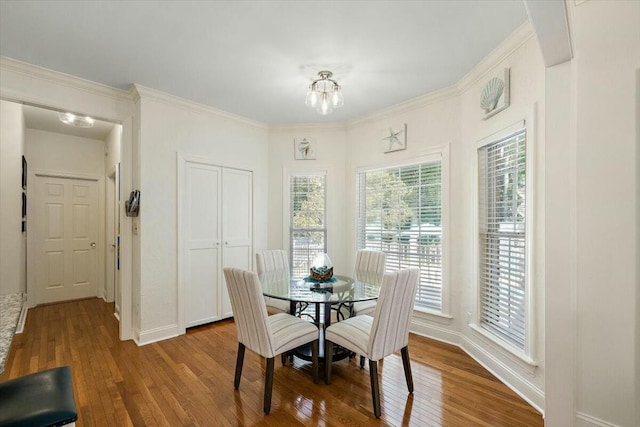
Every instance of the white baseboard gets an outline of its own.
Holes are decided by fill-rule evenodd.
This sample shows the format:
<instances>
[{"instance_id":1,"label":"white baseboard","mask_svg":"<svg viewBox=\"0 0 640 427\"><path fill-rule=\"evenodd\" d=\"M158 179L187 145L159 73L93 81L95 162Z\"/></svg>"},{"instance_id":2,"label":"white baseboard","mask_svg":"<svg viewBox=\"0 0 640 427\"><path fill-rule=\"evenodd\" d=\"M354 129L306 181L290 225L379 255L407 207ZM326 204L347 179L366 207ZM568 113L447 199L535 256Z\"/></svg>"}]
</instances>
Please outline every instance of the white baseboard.
<instances>
[{"instance_id":1,"label":"white baseboard","mask_svg":"<svg viewBox=\"0 0 640 427\"><path fill-rule=\"evenodd\" d=\"M142 346L159 341L175 337L179 335L178 330L178 325L176 324L166 326L143 331L136 329L134 331L134 340L138 346Z\"/></svg>"},{"instance_id":2,"label":"white baseboard","mask_svg":"<svg viewBox=\"0 0 640 427\"><path fill-rule=\"evenodd\" d=\"M531 405L544 416L544 392L537 387L521 375L514 371L494 356L486 349L471 340L467 337L457 332L451 330L445 327L441 327L431 322L423 321L414 317L411 326L411 332L423 336L453 345L457 346L490 372L508 387ZM604 424L605 427L610 425Z\"/></svg>"},{"instance_id":3,"label":"white baseboard","mask_svg":"<svg viewBox=\"0 0 640 427\"><path fill-rule=\"evenodd\" d=\"M620 427L616 424L610 423L605 421L581 412L576 412L576 418L575 427Z\"/></svg>"},{"instance_id":4,"label":"white baseboard","mask_svg":"<svg viewBox=\"0 0 640 427\"><path fill-rule=\"evenodd\" d=\"M511 368L484 348L465 336L461 336L462 342L461 349L486 369L537 410L544 416L544 392L534 384L518 373Z\"/></svg>"},{"instance_id":5,"label":"white baseboard","mask_svg":"<svg viewBox=\"0 0 640 427\"><path fill-rule=\"evenodd\" d=\"M443 342L459 347L460 347L460 334L447 328L437 326L433 323L414 318L413 317L410 329L412 333Z\"/></svg>"},{"instance_id":6,"label":"white baseboard","mask_svg":"<svg viewBox=\"0 0 640 427\"><path fill-rule=\"evenodd\" d=\"M19 334L23 333L24 328L26 321L27 316L28 306L26 295L23 298L22 308L19 317L17 325L15 330L15 334Z\"/></svg>"}]
</instances>

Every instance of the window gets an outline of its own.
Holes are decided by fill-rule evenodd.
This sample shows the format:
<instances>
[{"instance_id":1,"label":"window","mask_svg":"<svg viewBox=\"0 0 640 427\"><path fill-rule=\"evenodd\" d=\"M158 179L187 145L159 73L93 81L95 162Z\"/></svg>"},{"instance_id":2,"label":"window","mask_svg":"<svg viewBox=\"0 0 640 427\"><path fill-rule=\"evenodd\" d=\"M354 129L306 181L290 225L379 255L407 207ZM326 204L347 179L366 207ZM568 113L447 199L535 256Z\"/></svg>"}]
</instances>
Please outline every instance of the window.
<instances>
[{"instance_id":1,"label":"window","mask_svg":"<svg viewBox=\"0 0 640 427\"><path fill-rule=\"evenodd\" d=\"M442 311L443 268L442 247L442 160L413 165L361 172L357 174L357 248L380 250L387 254L386 265L388 272L410 267L419 267L422 272L415 303L416 307Z\"/></svg>"},{"instance_id":2,"label":"window","mask_svg":"<svg viewBox=\"0 0 640 427\"><path fill-rule=\"evenodd\" d=\"M307 276L315 256L319 253L327 252L326 205L326 175L315 174L317 175L290 175L290 250L292 275L295 279Z\"/></svg>"},{"instance_id":3,"label":"window","mask_svg":"<svg viewBox=\"0 0 640 427\"><path fill-rule=\"evenodd\" d=\"M527 289L526 270L526 211L525 207L526 185L526 144L525 129L519 129L514 133L478 148L479 194L479 293L480 326L491 333L524 350L526 333L525 314Z\"/></svg>"}]
</instances>

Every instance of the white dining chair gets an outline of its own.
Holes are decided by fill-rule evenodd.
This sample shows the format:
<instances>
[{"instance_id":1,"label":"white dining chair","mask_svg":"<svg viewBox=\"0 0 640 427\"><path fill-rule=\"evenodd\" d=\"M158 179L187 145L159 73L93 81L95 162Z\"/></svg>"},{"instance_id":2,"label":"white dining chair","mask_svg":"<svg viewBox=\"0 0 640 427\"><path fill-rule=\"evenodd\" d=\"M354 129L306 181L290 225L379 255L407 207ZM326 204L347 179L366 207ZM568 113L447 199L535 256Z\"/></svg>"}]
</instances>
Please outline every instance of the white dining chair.
<instances>
[{"instance_id":1,"label":"white dining chair","mask_svg":"<svg viewBox=\"0 0 640 427\"><path fill-rule=\"evenodd\" d=\"M263 408L266 415L270 413L273 382L275 356L289 351L306 344L311 343L312 351L312 366L314 383L318 383L318 356L319 334L317 327L313 324L286 313L279 313L268 317L262 293L260 281L256 273L234 268L224 268L223 271L231 302L234 320L236 324L239 345L238 349L234 385L235 390L239 388L243 364L245 347L266 358L266 365Z\"/></svg>"},{"instance_id":2,"label":"white dining chair","mask_svg":"<svg viewBox=\"0 0 640 427\"><path fill-rule=\"evenodd\" d=\"M267 274L271 280L279 280L284 285L288 286L290 278L289 258L288 253L284 250L267 250L262 252L256 253L256 271L259 276ZM276 298L264 297L267 307L268 314L283 313L290 313L290 301L280 300Z\"/></svg>"},{"instance_id":3,"label":"white dining chair","mask_svg":"<svg viewBox=\"0 0 640 427\"><path fill-rule=\"evenodd\" d=\"M376 309L373 317L366 315L355 316L340 322L330 325L325 332L326 341L325 348L325 384L331 384L331 373L333 349L333 344L341 346L353 352L363 355L369 359L369 365L373 407L375 416L379 418L381 414L379 385L378 378L378 361L400 349L404 368L405 377L409 393L413 393L414 388L413 383L408 350L409 329L420 272L418 268L411 268L384 275Z\"/></svg>"},{"instance_id":4,"label":"white dining chair","mask_svg":"<svg viewBox=\"0 0 640 427\"><path fill-rule=\"evenodd\" d=\"M362 249L357 251L356 256L354 272L354 279L360 281L377 284L381 282L386 266L386 254L381 251ZM352 315L374 315L377 302L373 300L371 301L354 302L353 306Z\"/></svg>"}]
</instances>

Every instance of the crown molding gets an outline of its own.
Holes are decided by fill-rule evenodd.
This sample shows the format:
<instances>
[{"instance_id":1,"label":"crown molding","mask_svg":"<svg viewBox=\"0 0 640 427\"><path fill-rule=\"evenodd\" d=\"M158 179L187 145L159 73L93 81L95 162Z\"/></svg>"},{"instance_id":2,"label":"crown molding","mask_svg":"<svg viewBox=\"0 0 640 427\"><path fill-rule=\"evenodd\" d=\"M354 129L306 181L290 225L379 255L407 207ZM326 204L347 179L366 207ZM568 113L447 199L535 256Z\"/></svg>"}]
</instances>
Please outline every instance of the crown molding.
<instances>
[{"instance_id":1,"label":"crown molding","mask_svg":"<svg viewBox=\"0 0 640 427\"><path fill-rule=\"evenodd\" d=\"M270 128L266 123L261 122L237 115L212 107L154 89L149 88L135 83L130 87L129 94L130 98L136 102L140 99L148 99L165 103L197 113L225 118L237 122L264 129Z\"/></svg>"},{"instance_id":2,"label":"crown molding","mask_svg":"<svg viewBox=\"0 0 640 427\"><path fill-rule=\"evenodd\" d=\"M436 103L455 98L461 94L456 85L453 85L409 100L377 111L363 117L346 122L346 127L351 127L363 124L363 123L376 120L393 115L396 115L408 112L425 106L431 104Z\"/></svg>"},{"instance_id":3,"label":"crown molding","mask_svg":"<svg viewBox=\"0 0 640 427\"><path fill-rule=\"evenodd\" d=\"M48 81L54 84L61 85L72 89L105 97L124 102L130 103L132 100L129 92L67 74L24 62L8 57L0 56L0 71L4 72L6 71L11 72L32 78Z\"/></svg>"},{"instance_id":4,"label":"crown molding","mask_svg":"<svg viewBox=\"0 0 640 427\"><path fill-rule=\"evenodd\" d=\"M454 98L458 96L467 90L495 67L502 61L511 55L530 39L534 36L533 29L529 21L525 21L497 47L454 85L447 87L375 112L366 116L347 122L347 127L351 127L363 124L363 123L394 115L405 113L424 106Z\"/></svg>"},{"instance_id":5,"label":"crown molding","mask_svg":"<svg viewBox=\"0 0 640 427\"><path fill-rule=\"evenodd\" d=\"M345 130L347 127L346 122L311 122L309 123L286 124L274 125L270 125L268 130L277 132L277 131L300 130L332 129L340 129Z\"/></svg>"},{"instance_id":6,"label":"crown molding","mask_svg":"<svg viewBox=\"0 0 640 427\"><path fill-rule=\"evenodd\" d=\"M515 52L524 44L534 36L534 31L528 19L522 24L497 47L481 61L457 83L457 87L460 93L463 93L480 80L496 66Z\"/></svg>"}]
</instances>

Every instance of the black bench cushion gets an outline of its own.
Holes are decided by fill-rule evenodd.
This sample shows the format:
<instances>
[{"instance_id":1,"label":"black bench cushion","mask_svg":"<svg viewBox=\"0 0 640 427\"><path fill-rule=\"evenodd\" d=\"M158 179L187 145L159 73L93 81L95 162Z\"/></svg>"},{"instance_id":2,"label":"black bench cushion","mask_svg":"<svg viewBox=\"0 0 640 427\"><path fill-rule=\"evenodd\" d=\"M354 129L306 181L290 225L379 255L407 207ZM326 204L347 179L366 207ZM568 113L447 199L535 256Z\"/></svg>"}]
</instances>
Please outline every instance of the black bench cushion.
<instances>
[{"instance_id":1,"label":"black bench cushion","mask_svg":"<svg viewBox=\"0 0 640 427\"><path fill-rule=\"evenodd\" d=\"M77 420L77 414L74 401L70 367L65 366L39 372L4 382L0 384L0 427L7 427L19 426L24 427L40 427L59 426L73 422Z\"/></svg>"}]
</instances>

